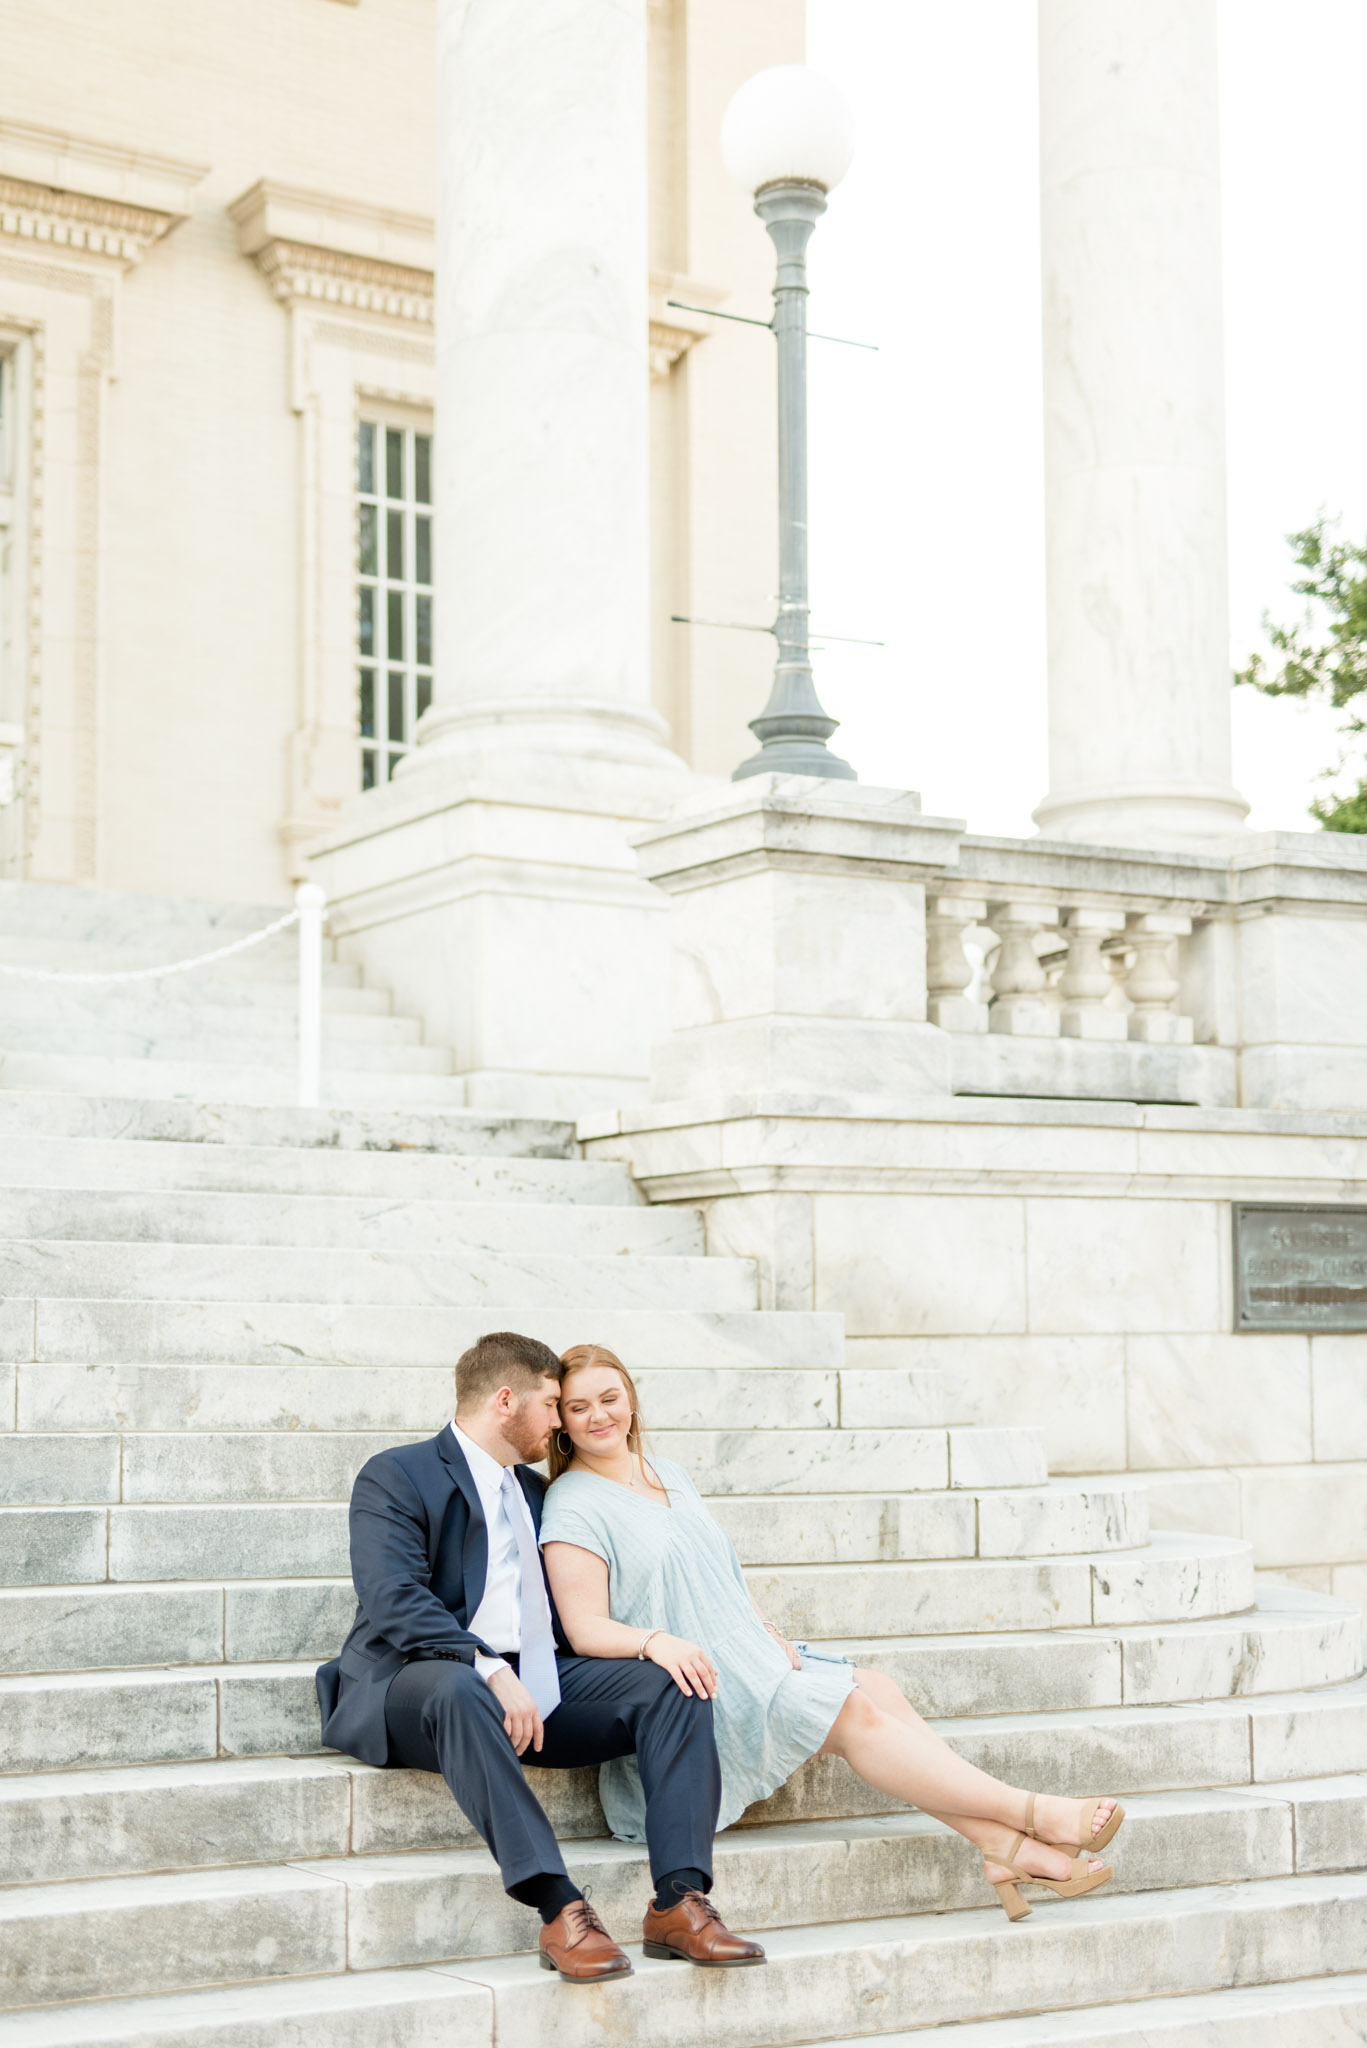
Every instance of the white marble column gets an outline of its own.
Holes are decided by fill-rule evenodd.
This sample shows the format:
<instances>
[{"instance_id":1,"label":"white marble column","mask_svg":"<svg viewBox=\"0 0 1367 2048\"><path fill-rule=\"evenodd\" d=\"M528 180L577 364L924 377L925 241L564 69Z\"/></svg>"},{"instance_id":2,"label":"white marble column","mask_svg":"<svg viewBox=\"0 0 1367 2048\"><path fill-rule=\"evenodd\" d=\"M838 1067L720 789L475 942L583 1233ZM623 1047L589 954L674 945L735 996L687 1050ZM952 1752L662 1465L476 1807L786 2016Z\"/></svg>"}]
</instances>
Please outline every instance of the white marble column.
<instances>
[{"instance_id":1,"label":"white marble column","mask_svg":"<svg viewBox=\"0 0 1367 2048\"><path fill-rule=\"evenodd\" d=\"M437 663L434 701L407 772L427 779L439 756L525 763L555 779L557 764L576 754L677 772L649 699L646 48L645 0L437 0L438 149L436 523Z\"/></svg>"},{"instance_id":2,"label":"white marble column","mask_svg":"<svg viewBox=\"0 0 1367 2048\"><path fill-rule=\"evenodd\" d=\"M1040 0L1040 103L1049 677L1049 793L1034 814L1045 835L1098 842L1161 844L1208 840L1234 832L1248 808L1232 786L1226 547L1219 172L1215 0Z\"/></svg>"}]
</instances>

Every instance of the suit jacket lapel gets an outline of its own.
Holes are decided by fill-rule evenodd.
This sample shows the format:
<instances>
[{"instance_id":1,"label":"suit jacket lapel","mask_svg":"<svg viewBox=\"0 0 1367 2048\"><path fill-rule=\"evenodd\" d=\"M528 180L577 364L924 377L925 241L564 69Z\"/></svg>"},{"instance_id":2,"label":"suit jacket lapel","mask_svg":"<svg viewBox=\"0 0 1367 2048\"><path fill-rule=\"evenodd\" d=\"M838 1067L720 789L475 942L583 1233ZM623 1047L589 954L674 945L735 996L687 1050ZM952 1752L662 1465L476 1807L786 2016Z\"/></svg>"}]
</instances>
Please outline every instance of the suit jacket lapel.
<instances>
[{"instance_id":1,"label":"suit jacket lapel","mask_svg":"<svg viewBox=\"0 0 1367 2048\"><path fill-rule=\"evenodd\" d=\"M465 1620L468 1627L483 1596L488 1572L488 1535L479 1491L466 1459L449 1424L440 1433L437 1439L438 1448L458 1489L465 1498L469 1511L460 1564L460 1574L465 1602ZM440 1560L433 1558L434 1576L440 1570ZM440 1597L447 1598L445 1589L439 1589Z\"/></svg>"}]
</instances>

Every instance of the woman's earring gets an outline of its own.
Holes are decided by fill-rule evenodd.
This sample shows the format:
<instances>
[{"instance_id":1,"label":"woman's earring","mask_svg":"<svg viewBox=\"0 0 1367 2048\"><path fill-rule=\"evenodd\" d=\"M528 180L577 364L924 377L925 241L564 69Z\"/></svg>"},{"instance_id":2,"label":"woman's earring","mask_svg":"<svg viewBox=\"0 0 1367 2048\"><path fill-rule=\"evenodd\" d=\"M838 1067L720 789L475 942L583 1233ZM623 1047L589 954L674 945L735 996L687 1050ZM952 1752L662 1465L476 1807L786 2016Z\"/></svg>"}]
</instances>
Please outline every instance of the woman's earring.
<instances>
[{"instance_id":1,"label":"woman's earring","mask_svg":"<svg viewBox=\"0 0 1367 2048\"><path fill-rule=\"evenodd\" d=\"M639 1435L639 1427L637 1414L633 1411L627 1439L629 1444L638 1439Z\"/></svg>"},{"instance_id":2,"label":"woman's earring","mask_svg":"<svg viewBox=\"0 0 1367 2048\"><path fill-rule=\"evenodd\" d=\"M572 1456L573 1448L572 1442L566 1445L562 1440L569 1434L562 1427L557 1433L556 1440L558 1449L563 1457L568 1458Z\"/></svg>"}]
</instances>

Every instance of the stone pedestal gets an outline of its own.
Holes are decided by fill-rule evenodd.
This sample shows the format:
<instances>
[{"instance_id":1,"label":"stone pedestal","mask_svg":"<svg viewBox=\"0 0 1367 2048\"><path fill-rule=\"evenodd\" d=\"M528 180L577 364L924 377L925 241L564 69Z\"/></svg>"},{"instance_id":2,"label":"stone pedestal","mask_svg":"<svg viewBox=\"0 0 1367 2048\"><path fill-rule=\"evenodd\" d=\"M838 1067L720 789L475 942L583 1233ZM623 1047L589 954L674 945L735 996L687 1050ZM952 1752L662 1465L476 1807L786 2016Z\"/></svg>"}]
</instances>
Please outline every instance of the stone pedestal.
<instances>
[{"instance_id":1,"label":"stone pedestal","mask_svg":"<svg viewBox=\"0 0 1367 2048\"><path fill-rule=\"evenodd\" d=\"M634 873L629 831L666 813L692 785L651 702L648 654L648 430L645 9L640 0L438 0L439 188L436 293L435 545L437 658L433 701L391 786L353 802L314 860L345 955L358 958L422 1014L430 1036L452 1044L472 1102L561 1114L643 1093L649 1044L663 1030L668 945L662 903Z\"/></svg>"},{"instance_id":2,"label":"stone pedestal","mask_svg":"<svg viewBox=\"0 0 1367 2048\"><path fill-rule=\"evenodd\" d=\"M1045 835L1103 845L1196 843L1232 833L1248 811L1231 782L1218 135L1215 0L1040 0L1041 171L1049 684L1050 791L1034 814Z\"/></svg>"},{"instance_id":3,"label":"stone pedestal","mask_svg":"<svg viewBox=\"0 0 1367 2048\"><path fill-rule=\"evenodd\" d=\"M912 792L833 786L817 778L766 775L750 779L718 803L685 811L638 841L641 873L674 900L674 1031L652 1057L652 1093L660 1100L783 1089L835 1089L854 1095L917 1096L944 1092L950 1083L948 1034L926 1022L925 884L954 860L962 825L923 815Z\"/></svg>"}]
</instances>

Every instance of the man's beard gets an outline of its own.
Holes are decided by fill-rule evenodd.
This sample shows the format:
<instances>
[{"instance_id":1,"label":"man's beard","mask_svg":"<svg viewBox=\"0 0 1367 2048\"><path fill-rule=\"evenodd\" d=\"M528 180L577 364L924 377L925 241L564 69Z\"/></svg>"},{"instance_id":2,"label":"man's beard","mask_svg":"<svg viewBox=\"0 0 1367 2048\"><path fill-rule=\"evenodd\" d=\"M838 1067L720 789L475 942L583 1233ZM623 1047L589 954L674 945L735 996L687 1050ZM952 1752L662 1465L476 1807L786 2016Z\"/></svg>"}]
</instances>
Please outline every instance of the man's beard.
<instances>
[{"instance_id":1,"label":"man's beard","mask_svg":"<svg viewBox=\"0 0 1367 2048\"><path fill-rule=\"evenodd\" d=\"M551 1427L542 1408L534 1411L529 1401L508 1417L503 1432L504 1439L518 1454L521 1460L534 1463L540 1461L545 1455L550 1442Z\"/></svg>"}]
</instances>

